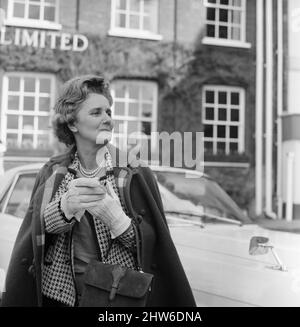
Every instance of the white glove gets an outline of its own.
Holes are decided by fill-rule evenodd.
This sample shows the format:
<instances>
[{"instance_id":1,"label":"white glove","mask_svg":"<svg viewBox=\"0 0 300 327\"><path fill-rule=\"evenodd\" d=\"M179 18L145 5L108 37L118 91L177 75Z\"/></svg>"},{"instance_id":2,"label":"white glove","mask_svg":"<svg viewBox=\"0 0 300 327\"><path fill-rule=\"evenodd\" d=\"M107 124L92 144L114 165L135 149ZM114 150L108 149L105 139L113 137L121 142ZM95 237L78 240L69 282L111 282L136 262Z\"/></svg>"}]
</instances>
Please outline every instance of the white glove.
<instances>
[{"instance_id":1,"label":"white glove","mask_svg":"<svg viewBox=\"0 0 300 327\"><path fill-rule=\"evenodd\" d=\"M61 199L61 208L65 215L69 220L74 216L79 222L83 215L85 210L90 207L97 205L106 195L106 189L102 186L97 178L80 178L72 180L69 184L68 191L64 193Z\"/></svg>"},{"instance_id":2,"label":"white glove","mask_svg":"<svg viewBox=\"0 0 300 327\"><path fill-rule=\"evenodd\" d=\"M131 223L131 219L124 213L118 197L114 191L110 183L107 183L106 186L107 190L107 194L96 206L90 207L86 210L89 212L97 219L99 219L110 229L112 239L117 237L127 230Z\"/></svg>"}]
</instances>

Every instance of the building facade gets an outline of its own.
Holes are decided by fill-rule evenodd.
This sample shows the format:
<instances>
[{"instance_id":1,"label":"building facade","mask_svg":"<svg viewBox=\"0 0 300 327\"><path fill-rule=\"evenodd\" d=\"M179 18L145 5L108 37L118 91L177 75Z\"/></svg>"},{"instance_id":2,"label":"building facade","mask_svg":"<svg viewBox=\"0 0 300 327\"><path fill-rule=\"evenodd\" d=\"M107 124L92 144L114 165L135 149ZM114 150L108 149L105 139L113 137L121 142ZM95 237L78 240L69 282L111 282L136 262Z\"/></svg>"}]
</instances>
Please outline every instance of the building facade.
<instances>
[{"instance_id":1,"label":"building facade","mask_svg":"<svg viewBox=\"0 0 300 327\"><path fill-rule=\"evenodd\" d=\"M163 131L172 132L204 132L205 170L216 178L244 209L248 209L254 197L255 130L256 0L66 0L0 0L1 15L0 58L0 138L5 145L4 164L5 169L27 162L43 161L62 148L52 136L50 120L52 108L61 84L72 77L83 74L103 74L110 80L114 99L113 114L115 122L114 141L118 144L124 140L124 135L133 132L142 132L151 140L151 132Z\"/></svg>"}]
</instances>

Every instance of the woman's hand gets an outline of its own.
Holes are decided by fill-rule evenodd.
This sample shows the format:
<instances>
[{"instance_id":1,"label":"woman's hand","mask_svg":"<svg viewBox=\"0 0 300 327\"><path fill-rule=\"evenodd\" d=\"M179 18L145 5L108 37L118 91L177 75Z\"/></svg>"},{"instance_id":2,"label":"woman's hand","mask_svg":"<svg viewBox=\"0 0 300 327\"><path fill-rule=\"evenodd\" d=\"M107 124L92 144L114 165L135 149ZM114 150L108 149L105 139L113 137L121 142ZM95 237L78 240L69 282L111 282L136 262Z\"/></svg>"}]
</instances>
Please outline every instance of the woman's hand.
<instances>
[{"instance_id":1,"label":"woman's hand","mask_svg":"<svg viewBox=\"0 0 300 327\"><path fill-rule=\"evenodd\" d=\"M107 186L107 194L102 200L98 202L96 206L91 206L86 210L91 213L94 217L101 220L110 230L112 238L116 238L117 237L127 230L131 223L131 219L125 214L123 210L118 197L112 188L110 183L107 183L106 188Z\"/></svg>"},{"instance_id":2,"label":"woman's hand","mask_svg":"<svg viewBox=\"0 0 300 327\"><path fill-rule=\"evenodd\" d=\"M105 187L101 186L99 180L96 178L79 178L71 181L68 188L68 192L64 193L61 199L61 208L65 215L68 220L75 217L79 222L85 210L98 204L100 200L104 199L106 195L106 191Z\"/></svg>"}]
</instances>

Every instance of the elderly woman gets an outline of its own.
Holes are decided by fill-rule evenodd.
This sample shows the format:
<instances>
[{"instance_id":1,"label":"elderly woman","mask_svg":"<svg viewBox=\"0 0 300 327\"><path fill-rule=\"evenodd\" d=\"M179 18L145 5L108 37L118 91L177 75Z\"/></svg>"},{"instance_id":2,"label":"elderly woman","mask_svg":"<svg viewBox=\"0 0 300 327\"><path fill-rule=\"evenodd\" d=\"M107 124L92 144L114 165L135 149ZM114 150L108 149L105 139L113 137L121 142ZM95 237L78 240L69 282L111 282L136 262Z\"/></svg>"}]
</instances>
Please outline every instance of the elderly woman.
<instances>
[{"instance_id":1,"label":"elderly woman","mask_svg":"<svg viewBox=\"0 0 300 327\"><path fill-rule=\"evenodd\" d=\"M126 160L126 165L120 163L120 158L124 158L124 154L109 143L113 126L111 111L112 99L108 84L102 77L92 76L83 76L68 81L64 86L62 92L55 105L54 130L59 140L71 147L68 152L50 159L39 172L32 194L29 208L18 234L7 274L6 289L2 302L2 306L78 306L84 285L83 278L87 266L93 259L136 269L136 229L134 225L138 226L141 234L141 257L144 271L154 275L152 290L147 302L148 306L194 306L195 302L190 287L169 233L157 184L149 168L142 165L136 159Z\"/></svg>"}]
</instances>

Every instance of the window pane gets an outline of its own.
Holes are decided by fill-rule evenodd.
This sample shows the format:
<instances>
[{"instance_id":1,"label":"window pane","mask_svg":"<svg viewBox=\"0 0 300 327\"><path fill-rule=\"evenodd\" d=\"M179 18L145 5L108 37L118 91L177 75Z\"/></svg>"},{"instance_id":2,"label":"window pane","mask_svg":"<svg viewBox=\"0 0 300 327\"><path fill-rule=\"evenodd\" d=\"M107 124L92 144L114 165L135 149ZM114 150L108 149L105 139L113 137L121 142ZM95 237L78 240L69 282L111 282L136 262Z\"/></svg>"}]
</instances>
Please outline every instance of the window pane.
<instances>
[{"instance_id":1,"label":"window pane","mask_svg":"<svg viewBox=\"0 0 300 327\"><path fill-rule=\"evenodd\" d=\"M24 18L25 16L25 5L20 3L14 3L13 12L13 16L19 18Z\"/></svg>"},{"instance_id":2,"label":"window pane","mask_svg":"<svg viewBox=\"0 0 300 327\"><path fill-rule=\"evenodd\" d=\"M48 130L50 126L49 117L38 117L38 129L41 130Z\"/></svg>"},{"instance_id":3,"label":"window pane","mask_svg":"<svg viewBox=\"0 0 300 327\"><path fill-rule=\"evenodd\" d=\"M7 205L5 212L6 213L22 219L24 218L28 208L32 191L35 181L36 177L35 173L31 174L21 175L18 180L14 187L13 191Z\"/></svg>"},{"instance_id":4,"label":"window pane","mask_svg":"<svg viewBox=\"0 0 300 327\"><path fill-rule=\"evenodd\" d=\"M125 85L120 83L115 83L114 82L113 87L115 91L115 97L120 98L124 98L125 96Z\"/></svg>"},{"instance_id":5,"label":"window pane","mask_svg":"<svg viewBox=\"0 0 300 327\"><path fill-rule=\"evenodd\" d=\"M215 15L216 9L214 8L207 8L207 20L215 21L215 17L216 19Z\"/></svg>"},{"instance_id":6,"label":"window pane","mask_svg":"<svg viewBox=\"0 0 300 327\"><path fill-rule=\"evenodd\" d=\"M236 24L240 24L241 22L241 14L240 12L236 10L232 10L231 13L232 11L232 22Z\"/></svg>"},{"instance_id":7,"label":"window pane","mask_svg":"<svg viewBox=\"0 0 300 327\"><path fill-rule=\"evenodd\" d=\"M233 92L231 94L231 104L238 105L239 105L239 93Z\"/></svg>"},{"instance_id":8,"label":"window pane","mask_svg":"<svg viewBox=\"0 0 300 327\"><path fill-rule=\"evenodd\" d=\"M125 133L125 125L124 121L119 120L115 120L114 123L114 132L117 133Z\"/></svg>"},{"instance_id":9,"label":"window pane","mask_svg":"<svg viewBox=\"0 0 300 327\"><path fill-rule=\"evenodd\" d=\"M219 108L218 111L218 120L225 121L227 120L227 113L226 108Z\"/></svg>"},{"instance_id":10,"label":"window pane","mask_svg":"<svg viewBox=\"0 0 300 327\"><path fill-rule=\"evenodd\" d=\"M228 28L225 26L219 26L219 37L222 38L228 38L228 30L227 32Z\"/></svg>"},{"instance_id":11,"label":"window pane","mask_svg":"<svg viewBox=\"0 0 300 327\"><path fill-rule=\"evenodd\" d=\"M135 84L136 85L132 84L131 85L130 84L128 88L129 92L129 98L138 100L139 98L139 86Z\"/></svg>"},{"instance_id":12,"label":"window pane","mask_svg":"<svg viewBox=\"0 0 300 327\"><path fill-rule=\"evenodd\" d=\"M124 116L125 114L125 107L124 103L119 102L115 102L114 109L114 115L119 115Z\"/></svg>"},{"instance_id":13,"label":"window pane","mask_svg":"<svg viewBox=\"0 0 300 327\"><path fill-rule=\"evenodd\" d=\"M218 103L221 104L226 104L227 102L227 93L225 92L218 92Z\"/></svg>"},{"instance_id":14,"label":"window pane","mask_svg":"<svg viewBox=\"0 0 300 327\"><path fill-rule=\"evenodd\" d=\"M225 142L217 142L217 151L220 153L225 153Z\"/></svg>"},{"instance_id":15,"label":"window pane","mask_svg":"<svg viewBox=\"0 0 300 327\"><path fill-rule=\"evenodd\" d=\"M236 143L232 143L231 141L230 146L230 152L234 153L238 151L238 144Z\"/></svg>"},{"instance_id":16,"label":"window pane","mask_svg":"<svg viewBox=\"0 0 300 327\"><path fill-rule=\"evenodd\" d=\"M45 135L38 135L37 147L40 149L48 149L49 147L49 135L47 134Z\"/></svg>"},{"instance_id":17,"label":"window pane","mask_svg":"<svg viewBox=\"0 0 300 327\"><path fill-rule=\"evenodd\" d=\"M239 40L241 39L240 28L236 27L234 27L233 26L232 31L231 39L235 40Z\"/></svg>"},{"instance_id":18,"label":"window pane","mask_svg":"<svg viewBox=\"0 0 300 327\"><path fill-rule=\"evenodd\" d=\"M7 148L17 148L18 146L18 135L16 134L8 133L7 136L6 140L7 146Z\"/></svg>"},{"instance_id":19,"label":"window pane","mask_svg":"<svg viewBox=\"0 0 300 327\"><path fill-rule=\"evenodd\" d=\"M148 85L146 84L142 86L142 100L145 101L153 101L153 87L152 85Z\"/></svg>"},{"instance_id":20,"label":"window pane","mask_svg":"<svg viewBox=\"0 0 300 327\"><path fill-rule=\"evenodd\" d=\"M34 97L30 97L26 96L24 98L24 111L34 111Z\"/></svg>"},{"instance_id":21,"label":"window pane","mask_svg":"<svg viewBox=\"0 0 300 327\"><path fill-rule=\"evenodd\" d=\"M142 132L147 135L151 135L151 122L142 122Z\"/></svg>"},{"instance_id":22,"label":"window pane","mask_svg":"<svg viewBox=\"0 0 300 327\"><path fill-rule=\"evenodd\" d=\"M239 110L237 109L231 109L231 121L239 121Z\"/></svg>"},{"instance_id":23,"label":"window pane","mask_svg":"<svg viewBox=\"0 0 300 327\"><path fill-rule=\"evenodd\" d=\"M210 37L215 37L215 26L213 25L209 25L208 23L207 28L207 36Z\"/></svg>"},{"instance_id":24,"label":"window pane","mask_svg":"<svg viewBox=\"0 0 300 327\"><path fill-rule=\"evenodd\" d=\"M231 126L230 129L230 138L238 138L238 127L236 126Z\"/></svg>"},{"instance_id":25,"label":"window pane","mask_svg":"<svg viewBox=\"0 0 300 327\"><path fill-rule=\"evenodd\" d=\"M237 7L241 7L241 0L232 0L232 5Z\"/></svg>"},{"instance_id":26,"label":"window pane","mask_svg":"<svg viewBox=\"0 0 300 327\"><path fill-rule=\"evenodd\" d=\"M118 9L125 10L126 8L126 0L117 0L117 3L116 8Z\"/></svg>"},{"instance_id":27,"label":"window pane","mask_svg":"<svg viewBox=\"0 0 300 327\"><path fill-rule=\"evenodd\" d=\"M127 132L129 136L131 133L138 132L139 130L139 122L135 121L128 121L128 127Z\"/></svg>"},{"instance_id":28,"label":"window pane","mask_svg":"<svg viewBox=\"0 0 300 327\"><path fill-rule=\"evenodd\" d=\"M55 20L55 8L53 7L45 7L44 10L44 19L50 21L54 22Z\"/></svg>"},{"instance_id":29,"label":"window pane","mask_svg":"<svg viewBox=\"0 0 300 327\"><path fill-rule=\"evenodd\" d=\"M18 126L19 116L15 115L7 115L7 128L10 129L18 129Z\"/></svg>"},{"instance_id":30,"label":"window pane","mask_svg":"<svg viewBox=\"0 0 300 327\"><path fill-rule=\"evenodd\" d=\"M206 108L205 109L205 119L208 120L214 120L214 108L208 107Z\"/></svg>"},{"instance_id":31,"label":"window pane","mask_svg":"<svg viewBox=\"0 0 300 327\"><path fill-rule=\"evenodd\" d=\"M39 100L39 111L44 111L48 112L50 109L50 98L48 97L40 97Z\"/></svg>"},{"instance_id":32,"label":"window pane","mask_svg":"<svg viewBox=\"0 0 300 327\"><path fill-rule=\"evenodd\" d=\"M138 117L139 115L139 107L138 103L129 103L129 114L128 112L129 116L131 116Z\"/></svg>"},{"instance_id":33,"label":"window pane","mask_svg":"<svg viewBox=\"0 0 300 327\"><path fill-rule=\"evenodd\" d=\"M33 135L29 134L23 134L22 137L22 148L25 149L32 149L33 147Z\"/></svg>"},{"instance_id":34,"label":"window pane","mask_svg":"<svg viewBox=\"0 0 300 327\"><path fill-rule=\"evenodd\" d=\"M152 108L153 108L152 104L143 104L142 107L142 116L145 117L149 118L152 117Z\"/></svg>"},{"instance_id":35,"label":"window pane","mask_svg":"<svg viewBox=\"0 0 300 327\"><path fill-rule=\"evenodd\" d=\"M154 27L152 23L152 21L151 21L149 16L144 16L143 21L143 30L148 31L153 31L154 33Z\"/></svg>"},{"instance_id":36,"label":"window pane","mask_svg":"<svg viewBox=\"0 0 300 327\"><path fill-rule=\"evenodd\" d=\"M24 91L27 92L35 92L35 78L24 78Z\"/></svg>"},{"instance_id":37,"label":"window pane","mask_svg":"<svg viewBox=\"0 0 300 327\"><path fill-rule=\"evenodd\" d=\"M130 20L129 27L133 29L139 29L139 16L135 15L130 15Z\"/></svg>"},{"instance_id":38,"label":"window pane","mask_svg":"<svg viewBox=\"0 0 300 327\"><path fill-rule=\"evenodd\" d=\"M126 26L126 15L124 14L117 14L116 17L116 26L118 27L125 28Z\"/></svg>"},{"instance_id":39,"label":"window pane","mask_svg":"<svg viewBox=\"0 0 300 327\"><path fill-rule=\"evenodd\" d=\"M140 10L140 5L141 1L139 0L131 0L129 1L130 3L130 11L135 11L139 12Z\"/></svg>"},{"instance_id":40,"label":"window pane","mask_svg":"<svg viewBox=\"0 0 300 327\"><path fill-rule=\"evenodd\" d=\"M213 137L213 125L205 125L204 128L204 136L207 137Z\"/></svg>"},{"instance_id":41,"label":"window pane","mask_svg":"<svg viewBox=\"0 0 300 327\"><path fill-rule=\"evenodd\" d=\"M19 91L20 89L20 78L16 77L9 77L9 81L8 90L11 91Z\"/></svg>"},{"instance_id":42,"label":"window pane","mask_svg":"<svg viewBox=\"0 0 300 327\"><path fill-rule=\"evenodd\" d=\"M224 9L220 9L219 12L219 21L224 22L228 22L228 11Z\"/></svg>"},{"instance_id":43,"label":"window pane","mask_svg":"<svg viewBox=\"0 0 300 327\"><path fill-rule=\"evenodd\" d=\"M23 116L23 130L29 131L33 131L34 127L34 117L32 116Z\"/></svg>"},{"instance_id":44,"label":"window pane","mask_svg":"<svg viewBox=\"0 0 300 327\"><path fill-rule=\"evenodd\" d=\"M40 6L33 5L29 5L29 10L28 17L31 19L40 19Z\"/></svg>"},{"instance_id":45,"label":"window pane","mask_svg":"<svg viewBox=\"0 0 300 327\"><path fill-rule=\"evenodd\" d=\"M46 93L50 93L51 88L49 87L51 87L51 83L50 79L40 79L40 92Z\"/></svg>"},{"instance_id":46,"label":"window pane","mask_svg":"<svg viewBox=\"0 0 300 327\"><path fill-rule=\"evenodd\" d=\"M220 0L220 4L224 5L228 5L229 4L229 0Z\"/></svg>"},{"instance_id":47,"label":"window pane","mask_svg":"<svg viewBox=\"0 0 300 327\"><path fill-rule=\"evenodd\" d=\"M206 142L208 141L204 142L205 151L208 152L212 152L213 148L213 142Z\"/></svg>"},{"instance_id":48,"label":"window pane","mask_svg":"<svg viewBox=\"0 0 300 327\"><path fill-rule=\"evenodd\" d=\"M17 96L8 96L8 110L19 110L19 97Z\"/></svg>"},{"instance_id":49,"label":"window pane","mask_svg":"<svg viewBox=\"0 0 300 327\"><path fill-rule=\"evenodd\" d=\"M206 91L206 103L214 103L214 92L212 91Z\"/></svg>"},{"instance_id":50,"label":"window pane","mask_svg":"<svg viewBox=\"0 0 300 327\"><path fill-rule=\"evenodd\" d=\"M220 138L225 138L226 136L226 130L225 126L217 126L217 137Z\"/></svg>"}]
</instances>

